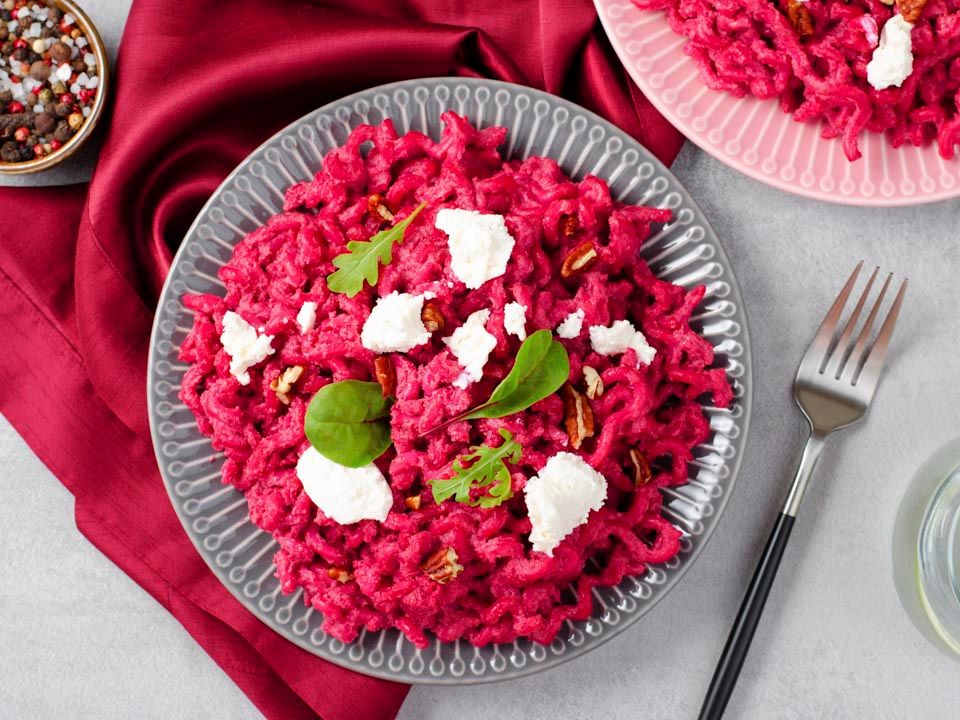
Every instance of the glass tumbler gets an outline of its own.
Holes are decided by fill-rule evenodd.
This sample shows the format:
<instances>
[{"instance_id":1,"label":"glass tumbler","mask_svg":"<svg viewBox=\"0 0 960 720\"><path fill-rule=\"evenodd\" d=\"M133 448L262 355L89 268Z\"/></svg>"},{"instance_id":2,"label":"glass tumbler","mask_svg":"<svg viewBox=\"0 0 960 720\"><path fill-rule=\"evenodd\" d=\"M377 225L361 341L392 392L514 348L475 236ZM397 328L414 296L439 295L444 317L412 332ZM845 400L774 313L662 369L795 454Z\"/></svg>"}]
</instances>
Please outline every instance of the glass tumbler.
<instances>
[{"instance_id":1,"label":"glass tumbler","mask_svg":"<svg viewBox=\"0 0 960 720\"><path fill-rule=\"evenodd\" d=\"M921 466L912 480L902 500L895 522L893 537L893 572L898 595L909 616L925 636L938 647L955 658L960 660L960 438L956 438L936 452Z\"/></svg>"}]
</instances>

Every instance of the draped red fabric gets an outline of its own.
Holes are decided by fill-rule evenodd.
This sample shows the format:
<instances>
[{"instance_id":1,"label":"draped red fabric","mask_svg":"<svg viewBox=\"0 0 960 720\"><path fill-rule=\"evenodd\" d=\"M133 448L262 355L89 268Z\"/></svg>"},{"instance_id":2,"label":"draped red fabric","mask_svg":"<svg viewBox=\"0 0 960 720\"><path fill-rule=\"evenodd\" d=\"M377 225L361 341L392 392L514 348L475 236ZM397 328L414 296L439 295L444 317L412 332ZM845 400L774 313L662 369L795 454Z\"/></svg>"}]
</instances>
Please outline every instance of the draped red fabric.
<instances>
[{"instance_id":1,"label":"draped red fabric","mask_svg":"<svg viewBox=\"0 0 960 720\"><path fill-rule=\"evenodd\" d=\"M217 581L194 550L172 510L158 474L148 432L145 393L146 356L153 310L173 252L202 204L233 167L272 133L314 108L359 89L405 78L449 75L486 76L539 87L574 100L624 128L669 163L683 140L628 81L604 35L590 0L432 0L343 0L329 3L190 0L136 0L121 45L102 150L92 183L81 186L0 190L0 325L4 349L0 356L0 410L76 498L76 523L83 534L169 610L268 718L371 720L394 717L408 688L368 678L317 659L273 633L246 610Z\"/></svg>"}]
</instances>

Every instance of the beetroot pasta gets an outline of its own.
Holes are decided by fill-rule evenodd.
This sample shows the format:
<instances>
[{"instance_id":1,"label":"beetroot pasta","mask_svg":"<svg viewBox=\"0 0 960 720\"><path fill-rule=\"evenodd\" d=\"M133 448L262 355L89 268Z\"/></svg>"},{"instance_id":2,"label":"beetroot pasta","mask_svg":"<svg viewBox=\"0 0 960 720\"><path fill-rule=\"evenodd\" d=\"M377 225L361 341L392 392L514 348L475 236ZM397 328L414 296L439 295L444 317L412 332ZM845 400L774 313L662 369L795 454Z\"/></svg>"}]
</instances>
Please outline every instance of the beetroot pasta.
<instances>
[{"instance_id":1,"label":"beetroot pasta","mask_svg":"<svg viewBox=\"0 0 960 720\"><path fill-rule=\"evenodd\" d=\"M504 161L498 151L507 131L496 126L477 131L465 118L448 112L439 142L413 131L398 137L391 122L356 128L342 147L328 154L315 178L289 188L284 211L246 237L220 272L227 294L186 296L196 320L180 354L189 365L180 395L224 457L223 480L245 493L253 522L277 539L276 569L285 593L302 588L305 602L323 613L325 631L348 643L364 629L398 628L417 645L462 638L477 645L525 638L548 644L566 621L590 616L593 587L614 585L676 555L682 533L661 514L661 488L685 482L694 447L711 436L702 403L728 407L733 391L709 344L690 327L690 317L705 294L658 280L638 254L653 225L670 221L669 210L623 205L596 176L573 182L550 158Z\"/></svg>"},{"instance_id":2,"label":"beetroot pasta","mask_svg":"<svg viewBox=\"0 0 960 720\"><path fill-rule=\"evenodd\" d=\"M859 159L858 136L864 131L884 134L895 148L907 143L920 146L934 141L944 159L952 157L959 138L958 95L960 85L960 0L897 0L888 4L875 0L631 0L642 10L666 10L672 30L688 39L684 51L695 60L707 86L740 97L750 94L762 99L777 99L783 110L802 122L821 122L823 137L839 138L849 161Z\"/></svg>"}]
</instances>

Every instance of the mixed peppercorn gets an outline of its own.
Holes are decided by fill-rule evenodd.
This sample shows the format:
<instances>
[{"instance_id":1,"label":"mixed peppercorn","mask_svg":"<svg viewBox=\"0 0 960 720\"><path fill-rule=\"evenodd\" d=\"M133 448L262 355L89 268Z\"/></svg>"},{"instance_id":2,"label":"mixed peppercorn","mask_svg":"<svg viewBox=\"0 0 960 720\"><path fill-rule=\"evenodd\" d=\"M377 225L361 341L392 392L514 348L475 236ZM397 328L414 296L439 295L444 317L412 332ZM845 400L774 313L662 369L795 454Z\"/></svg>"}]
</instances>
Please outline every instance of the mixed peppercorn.
<instances>
[{"instance_id":1,"label":"mixed peppercorn","mask_svg":"<svg viewBox=\"0 0 960 720\"><path fill-rule=\"evenodd\" d=\"M21 162L45 156L59 149L79 131L91 113L99 83L97 61L90 44L71 13L65 13L51 2L27 2L23 0L3 0L0 6L0 159L4 162Z\"/></svg>"}]
</instances>

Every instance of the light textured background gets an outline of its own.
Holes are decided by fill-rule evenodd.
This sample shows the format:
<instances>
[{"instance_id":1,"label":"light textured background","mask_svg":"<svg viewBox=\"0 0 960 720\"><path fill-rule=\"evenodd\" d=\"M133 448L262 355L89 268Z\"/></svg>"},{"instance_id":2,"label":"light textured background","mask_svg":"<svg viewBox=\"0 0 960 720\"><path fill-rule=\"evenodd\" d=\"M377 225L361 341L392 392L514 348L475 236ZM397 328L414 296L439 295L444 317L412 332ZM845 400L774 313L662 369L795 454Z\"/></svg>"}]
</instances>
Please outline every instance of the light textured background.
<instances>
[{"instance_id":1,"label":"light textured background","mask_svg":"<svg viewBox=\"0 0 960 720\"><path fill-rule=\"evenodd\" d=\"M890 536L898 501L915 468L934 450L958 433L960 318L955 310L960 262L960 202L888 211L836 207L802 200L750 181L688 144L673 169L707 212L730 255L745 297L756 360L753 425L742 475L715 536L677 588L638 624L596 652L548 673L509 683L461 689L414 687L400 715L403 720L517 718L522 720L622 716L646 720L694 718L743 591L783 495L802 441L803 425L788 392L798 359L828 304L858 259L910 276L911 284L885 380L866 422L831 439L798 522L756 640L727 715L732 720L956 719L960 700L959 665L926 643L901 610L891 581ZM0 717L28 720L52 718L259 718L258 712L170 615L80 536L73 525L71 496L0 418ZM121 27L123 0L86 2L113 43Z\"/></svg>"}]
</instances>

